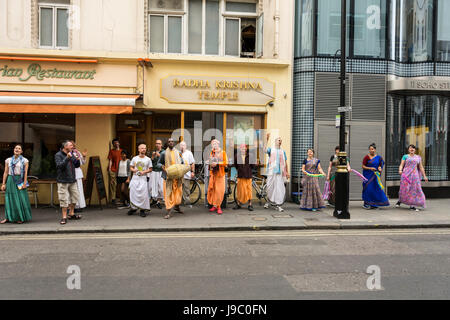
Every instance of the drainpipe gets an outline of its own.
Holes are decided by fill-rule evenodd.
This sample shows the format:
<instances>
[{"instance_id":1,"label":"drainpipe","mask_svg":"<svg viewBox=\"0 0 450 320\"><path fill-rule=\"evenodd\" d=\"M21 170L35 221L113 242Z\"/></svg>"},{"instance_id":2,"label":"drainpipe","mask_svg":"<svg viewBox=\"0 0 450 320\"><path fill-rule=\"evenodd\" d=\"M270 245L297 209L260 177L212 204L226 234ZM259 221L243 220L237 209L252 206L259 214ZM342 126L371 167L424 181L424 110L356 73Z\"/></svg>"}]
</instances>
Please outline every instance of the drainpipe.
<instances>
[{"instance_id":1,"label":"drainpipe","mask_svg":"<svg viewBox=\"0 0 450 320\"><path fill-rule=\"evenodd\" d=\"M274 25L275 30L274 37L274 49L273 56L274 58L278 58L279 54L279 31L280 15L279 8L280 4L280 0L276 0L275 2L275 6Z\"/></svg>"}]
</instances>

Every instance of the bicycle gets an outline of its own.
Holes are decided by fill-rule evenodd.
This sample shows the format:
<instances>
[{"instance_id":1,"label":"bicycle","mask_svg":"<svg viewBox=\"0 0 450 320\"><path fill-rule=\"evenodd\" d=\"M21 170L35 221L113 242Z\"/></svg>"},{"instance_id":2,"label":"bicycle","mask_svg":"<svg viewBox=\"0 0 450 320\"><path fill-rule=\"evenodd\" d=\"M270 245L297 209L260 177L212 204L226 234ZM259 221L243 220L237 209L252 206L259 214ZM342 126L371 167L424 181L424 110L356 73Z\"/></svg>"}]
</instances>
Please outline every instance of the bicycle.
<instances>
[{"instance_id":1,"label":"bicycle","mask_svg":"<svg viewBox=\"0 0 450 320\"><path fill-rule=\"evenodd\" d=\"M237 181L236 180L231 178L231 173L229 172L227 173L226 184L226 190L225 194L226 200L227 205L235 203L235 196L233 190L235 190L237 185ZM230 195L233 195L231 198Z\"/></svg>"},{"instance_id":2,"label":"bicycle","mask_svg":"<svg viewBox=\"0 0 450 320\"><path fill-rule=\"evenodd\" d=\"M199 165L201 166L197 166L198 172L191 181L190 184L190 194L189 194L191 205L193 205L197 203L201 198L202 192L201 188L200 183L204 183L205 179L204 174L204 164Z\"/></svg>"},{"instance_id":3,"label":"bicycle","mask_svg":"<svg viewBox=\"0 0 450 320\"><path fill-rule=\"evenodd\" d=\"M287 196L285 192L285 194L283 200L281 204L276 204L269 200L267 196L267 176L262 174L260 178L256 175L252 175L252 188L255 192L257 198L258 198L260 205L262 205L262 199L263 199L268 203L273 206L280 206L284 204L286 200ZM234 201L237 205L237 182L234 187L233 198Z\"/></svg>"},{"instance_id":4,"label":"bicycle","mask_svg":"<svg viewBox=\"0 0 450 320\"><path fill-rule=\"evenodd\" d=\"M194 178L190 180L190 191L189 196L191 205L193 205L197 203L200 200L202 191L201 192L201 187L199 181L201 181L201 178L197 176L194 177Z\"/></svg>"}]
</instances>

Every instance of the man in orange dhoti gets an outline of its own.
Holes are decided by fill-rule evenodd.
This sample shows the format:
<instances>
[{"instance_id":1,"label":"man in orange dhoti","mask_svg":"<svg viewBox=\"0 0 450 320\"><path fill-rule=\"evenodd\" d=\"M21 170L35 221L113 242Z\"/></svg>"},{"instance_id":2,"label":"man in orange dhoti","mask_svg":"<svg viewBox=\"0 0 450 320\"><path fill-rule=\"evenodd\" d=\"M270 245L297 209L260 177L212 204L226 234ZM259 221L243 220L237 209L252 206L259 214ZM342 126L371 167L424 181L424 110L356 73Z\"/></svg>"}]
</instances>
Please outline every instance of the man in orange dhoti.
<instances>
[{"instance_id":1,"label":"man in orange dhoti","mask_svg":"<svg viewBox=\"0 0 450 320\"><path fill-rule=\"evenodd\" d=\"M237 173L237 195L236 204L233 209L236 210L240 209L242 205L248 202L249 203L248 208L249 211L253 211L252 200L252 171L254 167L254 164L250 164L248 149L246 144L241 144L240 148L240 152L237 153L235 157L233 166L236 167Z\"/></svg>"},{"instance_id":2,"label":"man in orange dhoti","mask_svg":"<svg viewBox=\"0 0 450 320\"><path fill-rule=\"evenodd\" d=\"M158 164L163 170L162 175L163 180L164 178L164 188L163 186L165 204L167 212L168 213L164 216L165 220L170 218L173 210L181 214L183 213L179 206L182 200L182 183L181 179L168 179L166 170L172 165L177 164L181 164L183 163L181 155L179 151L174 148L174 140L170 138L168 141L168 145L167 149L162 152L159 159Z\"/></svg>"},{"instance_id":3,"label":"man in orange dhoti","mask_svg":"<svg viewBox=\"0 0 450 320\"><path fill-rule=\"evenodd\" d=\"M207 197L208 203L212 204L212 208L208 211L212 212L217 211L218 214L222 214L221 205L224 197L225 189L225 168L227 165L227 159L226 152L219 148L220 142L216 139L211 142L212 148L209 160L210 168L210 173L208 191Z\"/></svg>"}]
</instances>

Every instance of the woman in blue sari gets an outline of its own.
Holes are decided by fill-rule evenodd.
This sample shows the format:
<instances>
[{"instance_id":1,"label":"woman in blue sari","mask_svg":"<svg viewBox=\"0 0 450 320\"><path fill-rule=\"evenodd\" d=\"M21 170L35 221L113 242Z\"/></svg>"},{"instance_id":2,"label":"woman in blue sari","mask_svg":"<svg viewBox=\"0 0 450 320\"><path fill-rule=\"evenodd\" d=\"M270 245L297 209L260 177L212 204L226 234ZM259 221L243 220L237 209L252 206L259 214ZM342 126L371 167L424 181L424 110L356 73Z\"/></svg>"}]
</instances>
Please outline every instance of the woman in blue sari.
<instances>
[{"instance_id":1,"label":"woman in blue sari","mask_svg":"<svg viewBox=\"0 0 450 320\"><path fill-rule=\"evenodd\" d=\"M384 191L384 188L381 181L381 175L384 164L384 161L382 157L376 154L376 146L373 142L369 147L369 154L364 157L362 166L363 170L363 174L367 181L363 183L363 189L362 196L364 203L364 209L373 209L378 207L389 206L390 204L388 199Z\"/></svg>"}]
</instances>

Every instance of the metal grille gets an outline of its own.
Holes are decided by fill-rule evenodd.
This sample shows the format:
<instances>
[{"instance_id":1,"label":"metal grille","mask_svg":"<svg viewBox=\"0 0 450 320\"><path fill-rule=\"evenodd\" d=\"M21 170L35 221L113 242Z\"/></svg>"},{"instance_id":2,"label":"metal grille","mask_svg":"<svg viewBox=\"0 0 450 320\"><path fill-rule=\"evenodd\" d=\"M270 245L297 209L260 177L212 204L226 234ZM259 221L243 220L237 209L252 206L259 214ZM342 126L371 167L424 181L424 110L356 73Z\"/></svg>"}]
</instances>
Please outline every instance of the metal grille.
<instances>
[{"instance_id":1,"label":"metal grille","mask_svg":"<svg viewBox=\"0 0 450 320\"><path fill-rule=\"evenodd\" d=\"M354 74L352 84L353 85L352 92L352 120L378 120L382 121L385 120L386 83L385 76L381 76L358 74Z\"/></svg>"},{"instance_id":2,"label":"metal grille","mask_svg":"<svg viewBox=\"0 0 450 320\"><path fill-rule=\"evenodd\" d=\"M317 73L316 75L315 88L316 92L315 93L316 100L315 105L315 119L333 120L338 113L337 109L340 103L340 82L338 73ZM350 97L350 91L351 75L347 75L348 79L346 87L346 104L348 105L351 103L349 99ZM347 116L348 119L348 113Z\"/></svg>"}]
</instances>

